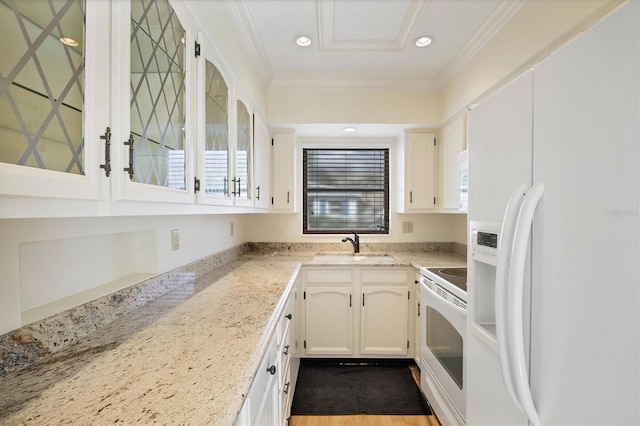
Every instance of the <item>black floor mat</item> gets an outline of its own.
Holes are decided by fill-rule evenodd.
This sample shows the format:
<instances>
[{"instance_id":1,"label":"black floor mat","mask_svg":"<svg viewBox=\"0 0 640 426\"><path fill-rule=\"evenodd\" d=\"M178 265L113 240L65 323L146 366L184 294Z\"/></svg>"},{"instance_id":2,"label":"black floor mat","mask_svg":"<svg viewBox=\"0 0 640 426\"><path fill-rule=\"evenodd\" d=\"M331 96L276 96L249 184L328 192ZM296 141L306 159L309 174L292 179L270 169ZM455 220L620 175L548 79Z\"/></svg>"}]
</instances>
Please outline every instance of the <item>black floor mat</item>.
<instances>
[{"instance_id":1,"label":"black floor mat","mask_svg":"<svg viewBox=\"0 0 640 426\"><path fill-rule=\"evenodd\" d=\"M301 363L291 411L291 415L351 415L363 413L373 415L425 415L432 414L413 378L407 362L390 361L361 362L357 360L347 360L335 361L302 359Z\"/></svg>"}]
</instances>

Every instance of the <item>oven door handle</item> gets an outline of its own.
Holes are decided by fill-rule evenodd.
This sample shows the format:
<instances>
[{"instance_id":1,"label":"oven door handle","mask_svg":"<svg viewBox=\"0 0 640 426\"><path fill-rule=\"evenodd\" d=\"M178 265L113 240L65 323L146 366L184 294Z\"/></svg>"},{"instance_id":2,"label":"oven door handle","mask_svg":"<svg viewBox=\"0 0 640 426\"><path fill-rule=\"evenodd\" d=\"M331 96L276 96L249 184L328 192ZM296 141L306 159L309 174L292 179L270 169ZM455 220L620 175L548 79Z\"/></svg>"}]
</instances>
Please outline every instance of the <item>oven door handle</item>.
<instances>
[{"instance_id":1,"label":"oven door handle","mask_svg":"<svg viewBox=\"0 0 640 426\"><path fill-rule=\"evenodd\" d=\"M508 312L508 321L509 343L515 387L525 414L533 425L540 425L541 421L533 400L528 377L528 370L526 360L524 338L524 315L523 308L525 264L535 211L544 191L544 186L543 182L536 182L528 192L522 204L516 226L513 245L513 251L509 269Z\"/></svg>"},{"instance_id":2,"label":"oven door handle","mask_svg":"<svg viewBox=\"0 0 640 426\"><path fill-rule=\"evenodd\" d=\"M453 311L458 313L462 315L466 315L466 309L461 308L450 301L444 298L438 294L421 281L420 285L429 293L440 301L446 304L448 309L449 308L453 310ZM425 305L427 305L426 302Z\"/></svg>"},{"instance_id":3,"label":"oven door handle","mask_svg":"<svg viewBox=\"0 0 640 426\"><path fill-rule=\"evenodd\" d=\"M507 325L508 293L508 285L509 263L511 258L516 225L520 208L525 197L528 186L524 181L515 189L510 198L505 211L504 218L500 234L499 249L497 259L495 293L495 313L496 337L503 381L507 392L518 409L523 412L519 399L516 393L510 357Z\"/></svg>"}]
</instances>

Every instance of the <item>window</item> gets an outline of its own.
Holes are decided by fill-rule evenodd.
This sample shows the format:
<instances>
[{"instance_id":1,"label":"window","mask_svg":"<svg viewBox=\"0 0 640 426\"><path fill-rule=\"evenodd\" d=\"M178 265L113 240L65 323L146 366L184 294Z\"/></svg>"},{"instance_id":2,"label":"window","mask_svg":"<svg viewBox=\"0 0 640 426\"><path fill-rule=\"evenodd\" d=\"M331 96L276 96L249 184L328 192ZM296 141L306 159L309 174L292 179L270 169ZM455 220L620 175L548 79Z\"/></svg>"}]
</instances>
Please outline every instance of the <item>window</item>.
<instances>
[{"instance_id":1,"label":"window","mask_svg":"<svg viewBox=\"0 0 640 426\"><path fill-rule=\"evenodd\" d=\"M322 234L352 232L375 234L388 234L389 220L389 149L303 149L303 234Z\"/></svg>"}]
</instances>

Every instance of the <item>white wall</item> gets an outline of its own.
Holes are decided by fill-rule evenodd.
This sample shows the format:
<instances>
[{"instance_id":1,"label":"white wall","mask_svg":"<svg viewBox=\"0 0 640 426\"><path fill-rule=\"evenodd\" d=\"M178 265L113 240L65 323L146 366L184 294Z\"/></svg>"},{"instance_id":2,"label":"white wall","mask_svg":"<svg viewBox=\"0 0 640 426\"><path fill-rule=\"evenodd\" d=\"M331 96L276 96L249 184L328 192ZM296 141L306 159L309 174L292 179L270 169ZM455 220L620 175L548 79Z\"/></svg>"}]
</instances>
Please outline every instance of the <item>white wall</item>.
<instances>
[{"instance_id":1,"label":"white wall","mask_svg":"<svg viewBox=\"0 0 640 426\"><path fill-rule=\"evenodd\" d=\"M391 226L390 235L361 235L361 242L452 242L455 234L455 215L443 214L394 214L390 218ZM245 230L254 242L304 242L308 243L321 242L340 242L341 238L348 234L322 235L302 235L302 212L293 214L250 215L245 224ZM401 221L413 221L413 233L401 233Z\"/></svg>"},{"instance_id":2,"label":"white wall","mask_svg":"<svg viewBox=\"0 0 640 426\"><path fill-rule=\"evenodd\" d=\"M123 287L127 285L127 277L137 274L153 275L165 272L247 241L243 216L239 215L173 216L39 219L0 219L0 278L0 334L21 326L21 314L39 303L69 295L69 288L73 288L73 292L81 292L121 278ZM180 229L180 250L171 251L171 229ZM230 236L230 222L235 222L235 236ZM42 263L37 262L38 256L42 256ZM136 259L123 266L131 258ZM40 291L44 294L33 294Z\"/></svg>"},{"instance_id":3,"label":"white wall","mask_svg":"<svg viewBox=\"0 0 640 426\"><path fill-rule=\"evenodd\" d=\"M268 121L273 126L280 126L290 124L319 123L372 123L395 124L419 124L429 127L439 126L442 121L442 104L440 94L435 92L405 91L394 92L384 91L326 90L270 90L268 101Z\"/></svg>"}]
</instances>

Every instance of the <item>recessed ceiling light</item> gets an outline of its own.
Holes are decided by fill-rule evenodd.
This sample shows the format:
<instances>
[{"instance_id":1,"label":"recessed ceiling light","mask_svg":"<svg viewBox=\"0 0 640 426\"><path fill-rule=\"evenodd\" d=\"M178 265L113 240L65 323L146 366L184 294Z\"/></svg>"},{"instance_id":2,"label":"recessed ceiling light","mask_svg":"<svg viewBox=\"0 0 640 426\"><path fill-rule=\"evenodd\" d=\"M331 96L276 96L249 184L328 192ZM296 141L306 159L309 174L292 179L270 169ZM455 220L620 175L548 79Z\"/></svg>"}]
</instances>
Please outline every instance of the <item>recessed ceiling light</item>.
<instances>
[{"instance_id":1,"label":"recessed ceiling light","mask_svg":"<svg viewBox=\"0 0 640 426\"><path fill-rule=\"evenodd\" d=\"M433 41L433 37L425 35L424 35L417 38L416 38L414 42L417 47L425 47L430 45Z\"/></svg>"},{"instance_id":2,"label":"recessed ceiling light","mask_svg":"<svg viewBox=\"0 0 640 426\"><path fill-rule=\"evenodd\" d=\"M78 46L78 42L71 38L63 37L61 37L60 40L62 43L68 46L74 47Z\"/></svg>"},{"instance_id":3,"label":"recessed ceiling light","mask_svg":"<svg viewBox=\"0 0 640 426\"><path fill-rule=\"evenodd\" d=\"M302 47L306 47L310 46L312 41L310 37L305 35L300 35L295 38L295 42L298 46Z\"/></svg>"},{"instance_id":4,"label":"recessed ceiling light","mask_svg":"<svg viewBox=\"0 0 640 426\"><path fill-rule=\"evenodd\" d=\"M351 133L355 132L357 129L354 127L345 127L343 130L346 132Z\"/></svg>"}]
</instances>

